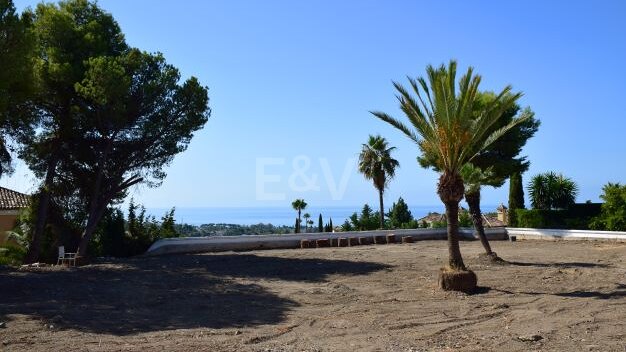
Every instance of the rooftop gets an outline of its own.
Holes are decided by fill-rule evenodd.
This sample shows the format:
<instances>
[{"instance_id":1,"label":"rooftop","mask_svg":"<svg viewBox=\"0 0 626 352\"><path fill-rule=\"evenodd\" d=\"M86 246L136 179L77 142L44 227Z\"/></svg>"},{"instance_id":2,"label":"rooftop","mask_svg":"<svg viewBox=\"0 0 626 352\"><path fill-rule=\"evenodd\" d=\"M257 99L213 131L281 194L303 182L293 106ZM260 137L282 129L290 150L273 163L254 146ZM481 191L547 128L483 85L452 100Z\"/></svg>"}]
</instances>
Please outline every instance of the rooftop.
<instances>
[{"instance_id":1,"label":"rooftop","mask_svg":"<svg viewBox=\"0 0 626 352\"><path fill-rule=\"evenodd\" d=\"M0 210L8 210L19 209L27 207L31 198L28 195L15 191L2 187L0 187Z\"/></svg>"}]
</instances>

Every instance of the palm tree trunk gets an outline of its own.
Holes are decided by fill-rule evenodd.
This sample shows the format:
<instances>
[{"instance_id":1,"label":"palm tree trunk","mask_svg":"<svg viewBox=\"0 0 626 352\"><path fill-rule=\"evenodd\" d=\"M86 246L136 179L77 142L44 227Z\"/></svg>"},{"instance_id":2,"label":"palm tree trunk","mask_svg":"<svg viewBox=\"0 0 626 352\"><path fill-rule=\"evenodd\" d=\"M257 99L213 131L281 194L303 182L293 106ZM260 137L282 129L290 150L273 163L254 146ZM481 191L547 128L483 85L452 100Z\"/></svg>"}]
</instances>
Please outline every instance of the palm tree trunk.
<instances>
[{"instance_id":1,"label":"palm tree trunk","mask_svg":"<svg viewBox=\"0 0 626 352\"><path fill-rule=\"evenodd\" d=\"M487 255L494 255L485 234L484 229L482 217L482 213L480 207L480 190L475 191L477 192L466 193L465 197L469 207L469 211L474 225L475 230L485 250Z\"/></svg>"},{"instance_id":2,"label":"palm tree trunk","mask_svg":"<svg viewBox=\"0 0 626 352\"><path fill-rule=\"evenodd\" d=\"M460 175L445 172L440 176L437 192L445 206L446 212L449 259L449 268L456 270L466 270L460 250L459 241L459 230L458 217L459 201L463 198L464 188L463 181Z\"/></svg>"},{"instance_id":3,"label":"palm tree trunk","mask_svg":"<svg viewBox=\"0 0 626 352\"><path fill-rule=\"evenodd\" d=\"M380 229L384 229L384 208L383 191L381 188L379 191L379 197L380 215Z\"/></svg>"},{"instance_id":4,"label":"palm tree trunk","mask_svg":"<svg viewBox=\"0 0 626 352\"><path fill-rule=\"evenodd\" d=\"M449 266L454 269L459 270L466 270L460 250L459 241L459 231L458 216L459 202L447 202L445 205L446 209L448 242L449 260Z\"/></svg>"},{"instance_id":5,"label":"palm tree trunk","mask_svg":"<svg viewBox=\"0 0 626 352\"><path fill-rule=\"evenodd\" d=\"M298 222L297 231L295 232L300 233L301 231L301 209L298 209Z\"/></svg>"}]
</instances>

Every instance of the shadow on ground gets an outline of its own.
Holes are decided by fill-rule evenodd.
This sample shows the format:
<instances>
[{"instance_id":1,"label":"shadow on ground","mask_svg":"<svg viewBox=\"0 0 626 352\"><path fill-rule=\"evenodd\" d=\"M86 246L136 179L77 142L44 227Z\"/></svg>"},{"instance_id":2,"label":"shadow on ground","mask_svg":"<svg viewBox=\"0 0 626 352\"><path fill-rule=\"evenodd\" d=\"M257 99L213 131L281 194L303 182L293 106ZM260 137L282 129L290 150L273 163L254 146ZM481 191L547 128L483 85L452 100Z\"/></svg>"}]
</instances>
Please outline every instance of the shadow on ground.
<instances>
[{"instance_id":1,"label":"shadow on ground","mask_svg":"<svg viewBox=\"0 0 626 352\"><path fill-rule=\"evenodd\" d=\"M518 266L525 266L540 267L544 268L548 267L559 268L604 268L609 267L609 265L600 263L572 262L568 262L546 263L520 262L512 261L506 261L505 259L504 263L506 264Z\"/></svg>"},{"instance_id":2,"label":"shadow on ground","mask_svg":"<svg viewBox=\"0 0 626 352\"><path fill-rule=\"evenodd\" d=\"M288 311L298 306L297 302L279 296L254 283L238 283L232 278L292 280L315 282L324 281L330 274L360 275L387 268L383 264L338 260L277 258L251 255L228 254L224 255L188 255L140 258L115 262L102 263L75 269L38 272L0 271L0 282L3 288L0 292L0 318L12 314L23 314L38 317L61 328L69 328L98 333L109 333L117 335L127 335L142 332L188 328L232 328L265 324L277 324L284 320Z\"/></svg>"},{"instance_id":3,"label":"shadow on ground","mask_svg":"<svg viewBox=\"0 0 626 352\"><path fill-rule=\"evenodd\" d=\"M511 295L540 295L538 296L550 295L562 297L577 298L613 299L618 299L626 296L626 285L618 284L615 289L609 292L593 291L588 291L580 290L568 292L543 292L521 291L514 291L495 288L481 287L480 292L476 292L477 294L486 293L490 291L493 291Z\"/></svg>"}]
</instances>

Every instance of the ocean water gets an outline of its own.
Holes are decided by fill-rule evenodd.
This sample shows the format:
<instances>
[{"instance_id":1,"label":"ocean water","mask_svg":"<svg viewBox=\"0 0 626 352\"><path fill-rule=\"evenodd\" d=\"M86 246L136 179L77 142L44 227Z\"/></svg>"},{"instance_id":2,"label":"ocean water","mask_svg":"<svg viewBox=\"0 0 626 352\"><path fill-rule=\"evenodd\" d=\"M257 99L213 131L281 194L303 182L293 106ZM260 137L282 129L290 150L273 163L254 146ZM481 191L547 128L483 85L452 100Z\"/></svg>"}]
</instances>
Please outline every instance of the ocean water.
<instances>
[{"instance_id":1,"label":"ocean water","mask_svg":"<svg viewBox=\"0 0 626 352\"><path fill-rule=\"evenodd\" d=\"M195 225L214 223L221 223L245 225L258 224L260 223L278 225L294 225L297 214L293 209L286 207L244 207L240 208L228 207L223 208L211 207L182 207L176 208L175 215L176 223L185 223ZM334 225L340 225L354 212L360 213L362 206L339 206L317 207L311 206L302 212L311 214L311 218L314 222L314 226L317 226L319 214L322 214L325 223L332 219ZM408 207L415 218L420 218L434 211L441 213L444 211L443 205L434 205L430 206L420 206ZM165 208L148 208L147 213L159 219L170 209ZM377 212L377 207L372 209ZM491 207L485 207L486 210Z\"/></svg>"}]
</instances>

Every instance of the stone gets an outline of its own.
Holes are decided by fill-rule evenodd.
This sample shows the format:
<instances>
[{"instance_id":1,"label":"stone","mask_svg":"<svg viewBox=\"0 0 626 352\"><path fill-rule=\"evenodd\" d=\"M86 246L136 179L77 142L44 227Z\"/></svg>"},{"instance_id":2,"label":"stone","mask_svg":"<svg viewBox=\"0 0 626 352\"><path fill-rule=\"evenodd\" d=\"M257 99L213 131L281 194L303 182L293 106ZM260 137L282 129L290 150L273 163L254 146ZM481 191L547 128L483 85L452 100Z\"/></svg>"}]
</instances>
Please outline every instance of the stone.
<instances>
[{"instance_id":1,"label":"stone","mask_svg":"<svg viewBox=\"0 0 626 352\"><path fill-rule=\"evenodd\" d=\"M300 242L300 248L311 248L311 241L307 239L302 239Z\"/></svg>"},{"instance_id":2,"label":"stone","mask_svg":"<svg viewBox=\"0 0 626 352\"><path fill-rule=\"evenodd\" d=\"M382 235L377 235L373 237L375 245L376 244L386 244L387 242L386 236Z\"/></svg>"},{"instance_id":3,"label":"stone","mask_svg":"<svg viewBox=\"0 0 626 352\"><path fill-rule=\"evenodd\" d=\"M351 246L358 246L359 244L359 239L354 237L350 237L348 240L348 245Z\"/></svg>"},{"instance_id":4,"label":"stone","mask_svg":"<svg viewBox=\"0 0 626 352\"><path fill-rule=\"evenodd\" d=\"M319 248L326 247L330 247L331 244L329 239L320 239L316 240L316 247Z\"/></svg>"},{"instance_id":5,"label":"stone","mask_svg":"<svg viewBox=\"0 0 626 352\"><path fill-rule=\"evenodd\" d=\"M348 246L348 238L338 238L338 247L344 247Z\"/></svg>"},{"instance_id":6,"label":"stone","mask_svg":"<svg viewBox=\"0 0 626 352\"><path fill-rule=\"evenodd\" d=\"M359 245L367 245L371 244L371 239L367 237L359 237L358 239Z\"/></svg>"},{"instance_id":7,"label":"stone","mask_svg":"<svg viewBox=\"0 0 626 352\"><path fill-rule=\"evenodd\" d=\"M402 239L402 243L413 243L414 241L412 236L403 236Z\"/></svg>"},{"instance_id":8,"label":"stone","mask_svg":"<svg viewBox=\"0 0 626 352\"><path fill-rule=\"evenodd\" d=\"M6 322L0 322L0 328L6 328Z\"/></svg>"},{"instance_id":9,"label":"stone","mask_svg":"<svg viewBox=\"0 0 626 352\"><path fill-rule=\"evenodd\" d=\"M391 244L396 243L396 238L395 234L387 234L386 237L386 242L387 244Z\"/></svg>"},{"instance_id":10,"label":"stone","mask_svg":"<svg viewBox=\"0 0 626 352\"><path fill-rule=\"evenodd\" d=\"M520 336L519 335L518 340L526 342L535 342L543 339L544 338L540 335L536 334L531 334L533 335L526 335Z\"/></svg>"}]
</instances>

